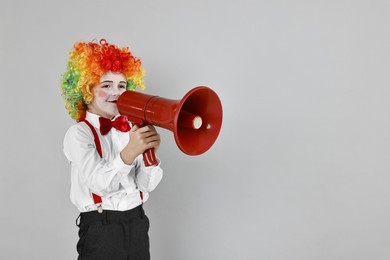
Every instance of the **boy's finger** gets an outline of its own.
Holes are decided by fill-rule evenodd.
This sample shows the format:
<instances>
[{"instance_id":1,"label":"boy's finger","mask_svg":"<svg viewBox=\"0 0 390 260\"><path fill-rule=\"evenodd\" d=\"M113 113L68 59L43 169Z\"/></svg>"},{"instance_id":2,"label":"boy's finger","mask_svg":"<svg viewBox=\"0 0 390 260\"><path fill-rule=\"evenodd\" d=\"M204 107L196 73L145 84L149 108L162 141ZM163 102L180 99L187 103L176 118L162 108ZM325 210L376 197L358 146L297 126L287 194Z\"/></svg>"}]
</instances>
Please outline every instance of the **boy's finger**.
<instances>
[{"instance_id":1,"label":"boy's finger","mask_svg":"<svg viewBox=\"0 0 390 260\"><path fill-rule=\"evenodd\" d=\"M148 125L144 126L141 128L140 129L141 132L143 133L155 130L154 127L151 126L151 125Z\"/></svg>"}]
</instances>

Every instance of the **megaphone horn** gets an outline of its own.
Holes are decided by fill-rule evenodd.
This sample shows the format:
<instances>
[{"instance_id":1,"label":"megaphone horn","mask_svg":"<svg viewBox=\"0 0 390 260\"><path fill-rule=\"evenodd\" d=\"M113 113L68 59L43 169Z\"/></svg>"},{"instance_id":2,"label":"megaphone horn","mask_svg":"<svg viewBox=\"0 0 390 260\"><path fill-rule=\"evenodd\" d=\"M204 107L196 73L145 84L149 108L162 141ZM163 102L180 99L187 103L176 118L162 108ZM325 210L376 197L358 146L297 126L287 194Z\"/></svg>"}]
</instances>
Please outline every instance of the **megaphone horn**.
<instances>
[{"instance_id":1,"label":"megaphone horn","mask_svg":"<svg viewBox=\"0 0 390 260\"><path fill-rule=\"evenodd\" d=\"M202 86L191 89L181 100L174 100L132 91L125 91L119 98L117 103L118 109L120 114L126 116L131 122L143 125L150 124L164 128L173 132L176 143L181 151L189 155L199 155L207 151L213 145L219 134L221 128L223 115L221 102L217 94L211 89L207 87ZM158 164L153 151L147 151L144 155L145 166Z\"/></svg>"}]
</instances>

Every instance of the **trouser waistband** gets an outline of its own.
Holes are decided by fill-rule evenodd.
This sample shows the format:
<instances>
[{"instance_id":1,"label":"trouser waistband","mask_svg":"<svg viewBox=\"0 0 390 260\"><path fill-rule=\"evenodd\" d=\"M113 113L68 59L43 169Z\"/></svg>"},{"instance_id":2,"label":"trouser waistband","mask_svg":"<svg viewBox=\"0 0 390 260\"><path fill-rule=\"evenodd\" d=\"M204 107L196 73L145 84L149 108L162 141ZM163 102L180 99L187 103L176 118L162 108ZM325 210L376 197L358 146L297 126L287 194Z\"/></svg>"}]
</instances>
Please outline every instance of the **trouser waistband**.
<instances>
[{"instance_id":1,"label":"trouser waistband","mask_svg":"<svg viewBox=\"0 0 390 260\"><path fill-rule=\"evenodd\" d=\"M125 211L103 210L102 214L97 211L93 211L80 213L79 217L80 219L80 224L81 222L88 223L93 222L102 221L103 225L111 222L126 221L137 218L143 218L143 217L145 213L141 204L138 206L132 209ZM79 225L76 219L76 223L79 227Z\"/></svg>"}]
</instances>

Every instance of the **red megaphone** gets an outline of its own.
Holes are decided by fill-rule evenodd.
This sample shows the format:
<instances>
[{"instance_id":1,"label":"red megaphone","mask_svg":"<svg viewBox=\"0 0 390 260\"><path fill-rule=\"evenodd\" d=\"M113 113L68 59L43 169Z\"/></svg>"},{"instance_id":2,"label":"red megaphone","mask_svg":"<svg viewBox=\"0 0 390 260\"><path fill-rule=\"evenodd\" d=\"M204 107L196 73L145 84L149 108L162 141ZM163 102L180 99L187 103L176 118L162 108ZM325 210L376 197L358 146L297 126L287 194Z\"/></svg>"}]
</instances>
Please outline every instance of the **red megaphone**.
<instances>
[{"instance_id":1,"label":"red megaphone","mask_svg":"<svg viewBox=\"0 0 390 260\"><path fill-rule=\"evenodd\" d=\"M189 155L198 155L204 153L213 145L219 134L222 123L222 105L218 96L214 91L207 87L196 87L191 90L180 100L173 100L145 94L133 91L125 91L119 98L117 102L118 109L120 114L126 116L132 123L143 125L150 124L168 129L174 133L175 141L181 151ZM152 148L143 153L144 161L146 166L156 165L158 163Z\"/></svg>"}]
</instances>

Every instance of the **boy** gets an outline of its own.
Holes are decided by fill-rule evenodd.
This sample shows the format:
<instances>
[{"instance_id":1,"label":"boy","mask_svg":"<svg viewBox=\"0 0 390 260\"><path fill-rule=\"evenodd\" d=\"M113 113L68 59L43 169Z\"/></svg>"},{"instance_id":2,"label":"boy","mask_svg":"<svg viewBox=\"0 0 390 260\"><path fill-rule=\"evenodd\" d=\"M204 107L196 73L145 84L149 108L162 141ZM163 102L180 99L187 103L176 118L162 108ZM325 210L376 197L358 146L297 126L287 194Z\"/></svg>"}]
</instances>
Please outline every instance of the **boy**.
<instances>
[{"instance_id":1,"label":"boy","mask_svg":"<svg viewBox=\"0 0 390 260\"><path fill-rule=\"evenodd\" d=\"M141 67L141 61L132 55L127 48L120 48L107 42L103 39L99 43L91 42L79 42L75 44L70 54L67 70L63 76L61 88L68 112L78 123L70 127L64 138L64 153L71 166L71 188L70 195L72 203L80 210L79 241L77 245L78 259L91 259L96 260L119 259L150 259L148 229L149 231L149 221L141 205L149 198L149 192L153 191L161 180L163 172L159 163L155 166L145 167L142 157L144 151L151 148L157 150L160 144L160 137L155 128L150 125L142 127L133 126L124 117L119 115L116 103L117 99L124 91L139 88L144 89L144 71Z\"/></svg>"}]
</instances>

